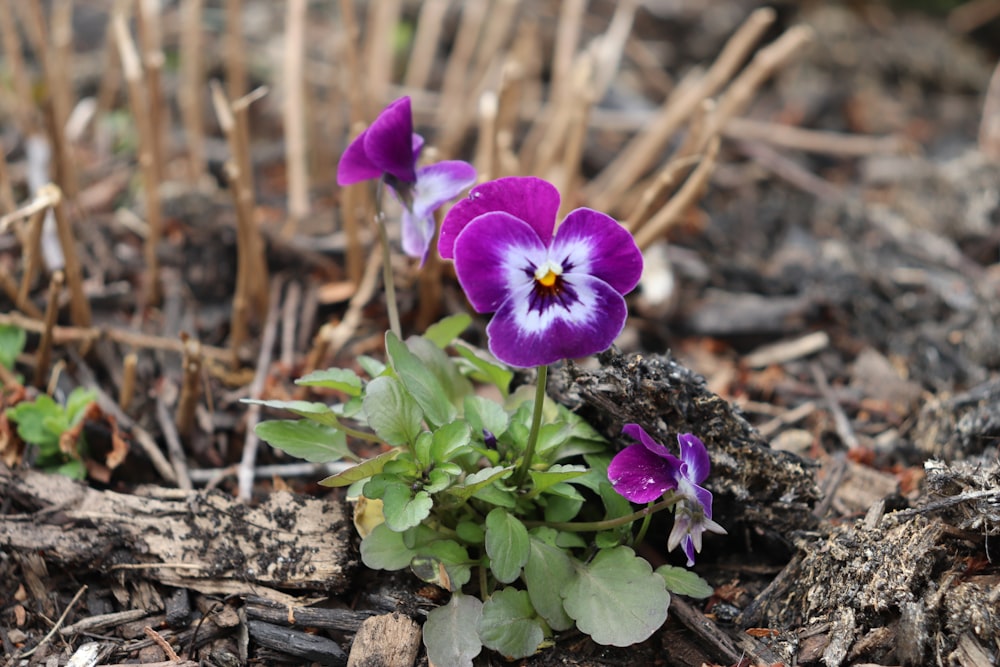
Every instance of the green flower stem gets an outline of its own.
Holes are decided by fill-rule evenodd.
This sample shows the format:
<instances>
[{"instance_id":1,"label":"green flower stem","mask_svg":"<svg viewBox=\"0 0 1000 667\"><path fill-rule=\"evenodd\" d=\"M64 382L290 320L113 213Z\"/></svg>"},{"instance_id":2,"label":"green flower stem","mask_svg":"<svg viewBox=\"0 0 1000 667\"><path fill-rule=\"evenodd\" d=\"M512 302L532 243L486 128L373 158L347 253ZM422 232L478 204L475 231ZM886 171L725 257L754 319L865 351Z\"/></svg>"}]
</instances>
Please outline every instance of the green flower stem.
<instances>
[{"instance_id":1,"label":"green flower stem","mask_svg":"<svg viewBox=\"0 0 1000 667\"><path fill-rule=\"evenodd\" d=\"M540 429L544 400L546 395L547 365L537 367L537 379L534 409L528 439L521 462L512 479L516 487L522 487L531 465Z\"/></svg>"},{"instance_id":2,"label":"green flower stem","mask_svg":"<svg viewBox=\"0 0 1000 667\"><path fill-rule=\"evenodd\" d=\"M377 230L382 251L383 275L386 296L387 310L391 331L402 340L402 334L391 263L391 253L388 236L385 224L385 216L382 206L383 181L380 179L377 183L375 199L375 225Z\"/></svg>"},{"instance_id":3,"label":"green flower stem","mask_svg":"<svg viewBox=\"0 0 1000 667\"><path fill-rule=\"evenodd\" d=\"M641 526L633 541L633 546L636 547L642 543L650 525L652 517L652 513L647 513L643 518ZM647 508L653 505L651 503L647 504Z\"/></svg>"},{"instance_id":4,"label":"green flower stem","mask_svg":"<svg viewBox=\"0 0 1000 667\"><path fill-rule=\"evenodd\" d=\"M614 528L645 518L660 510L669 508L676 504L679 499L671 492L666 498L654 504L649 504L644 508L626 516L606 520L589 522L561 522L527 521L523 522L526 527L544 526L568 532L597 532Z\"/></svg>"}]
</instances>

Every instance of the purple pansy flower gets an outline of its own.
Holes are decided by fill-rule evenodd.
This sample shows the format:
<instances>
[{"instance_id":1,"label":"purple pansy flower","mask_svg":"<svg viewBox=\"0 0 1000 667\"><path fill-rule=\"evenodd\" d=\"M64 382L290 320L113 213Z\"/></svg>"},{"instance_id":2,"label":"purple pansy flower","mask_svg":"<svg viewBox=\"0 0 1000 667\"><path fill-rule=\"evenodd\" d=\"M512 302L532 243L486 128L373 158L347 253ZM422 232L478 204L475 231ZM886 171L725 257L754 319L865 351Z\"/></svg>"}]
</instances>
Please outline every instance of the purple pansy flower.
<instances>
[{"instance_id":1,"label":"purple pansy flower","mask_svg":"<svg viewBox=\"0 0 1000 667\"><path fill-rule=\"evenodd\" d=\"M337 182L342 186L382 177L403 205L402 226L402 248L407 254L425 261L436 226L433 214L435 210L475 183L476 171L471 165L462 161L444 161L417 169L417 161L424 143L423 138L413 132L413 120L410 97L403 97L390 104L345 150L338 165Z\"/></svg>"},{"instance_id":2,"label":"purple pansy flower","mask_svg":"<svg viewBox=\"0 0 1000 667\"><path fill-rule=\"evenodd\" d=\"M517 368L546 365L562 359L582 357L606 350L624 327L627 309L623 295L635 288L642 270L642 257L630 233L610 216L584 207L569 213L553 236L560 197L553 185L534 177L507 177L479 185L449 211L442 225L438 251L444 259L453 258L458 279L475 311L496 313L487 328L490 351L500 360Z\"/></svg>"},{"instance_id":3,"label":"purple pansy flower","mask_svg":"<svg viewBox=\"0 0 1000 667\"><path fill-rule=\"evenodd\" d=\"M699 485L707 478L710 468L710 460L704 444L693 434L679 434L680 459L669 453L666 448L654 441L639 425L630 423L624 426L623 433L638 441L619 452L608 466L608 477L613 487L619 494L636 503L650 503L669 491L674 491L679 498L675 511L674 525L668 540L668 551L681 545L688 560L687 566L693 565L695 552L700 552L703 532L707 531L725 534L725 530L712 519L712 493Z\"/></svg>"}]
</instances>

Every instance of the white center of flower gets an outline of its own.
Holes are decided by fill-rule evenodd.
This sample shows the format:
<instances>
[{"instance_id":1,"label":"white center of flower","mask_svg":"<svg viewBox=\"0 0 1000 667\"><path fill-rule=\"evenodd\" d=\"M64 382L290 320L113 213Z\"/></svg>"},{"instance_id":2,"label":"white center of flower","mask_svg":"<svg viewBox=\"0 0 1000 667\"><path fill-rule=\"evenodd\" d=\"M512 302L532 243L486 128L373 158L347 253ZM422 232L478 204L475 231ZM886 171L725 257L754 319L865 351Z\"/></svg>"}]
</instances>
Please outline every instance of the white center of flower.
<instances>
[{"instance_id":1,"label":"white center of flower","mask_svg":"<svg viewBox=\"0 0 1000 667\"><path fill-rule=\"evenodd\" d=\"M562 266L558 263L548 260L537 268L534 274L535 280L544 287L552 287L556 282L558 277L562 272Z\"/></svg>"}]
</instances>

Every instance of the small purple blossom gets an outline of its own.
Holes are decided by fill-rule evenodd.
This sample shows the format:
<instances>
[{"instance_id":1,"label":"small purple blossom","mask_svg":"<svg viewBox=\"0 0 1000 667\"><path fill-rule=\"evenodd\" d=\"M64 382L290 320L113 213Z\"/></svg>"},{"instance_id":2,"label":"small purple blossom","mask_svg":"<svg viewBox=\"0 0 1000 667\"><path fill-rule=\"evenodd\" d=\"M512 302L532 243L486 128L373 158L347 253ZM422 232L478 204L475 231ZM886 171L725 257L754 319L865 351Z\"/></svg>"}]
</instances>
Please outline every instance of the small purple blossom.
<instances>
[{"instance_id":1,"label":"small purple blossom","mask_svg":"<svg viewBox=\"0 0 1000 667\"><path fill-rule=\"evenodd\" d=\"M675 509L674 526L668 538L668 551L681 545L690 566L694 564L694 554L701 550L703 532L708 531L723 534L727 531L712 519L712 493L699 485L709 476L710 460L704 444L693 434L678 434L680 458L670 454L667 449L656 442L637 424L631 423L624 426L623 433L638 441L619 452L609 464L608 477L616 492L633 502L646 503L654 501L668 491L674 491L678 499Z\"/></svg>"},{"instance_id":2,"label":"small purple blossom","mask_svg":"<svg viewBox=\"0 0 1000 667\"><path fill-rule=\"evenodd\" d=\"M622 330L628 313L624 296L636 286L642 271L642 256L630 233L610 216L582 207L569 213L553 236L560 199L557 190L549 182L533 177L507 177L479 185L450 210L443 223L438 247L442 258L453 258L458 279L475 311L496 313L487 328L490 350L499 360L516 367L542 366L562 359L582 357L606 350Z\"/></svg>"},{"instance_id":3,"label":"small purple blossom","mask_svg":"<svg viewBox=\"0 0 1000 667\"><path fill-rule=\"evenodd\" d=\"M381 177L404 206L401 225L403 250L408 255L421 258L421 263L425 262L436 227L433 212L476 182L476 171L471 165L462 161L444 161L428 166L417 168L417 162L425 140L414 132L410 97L403 97L390 104L345 150L338 165L337 182L343 186Z\"/></svg>"}]
</instances>

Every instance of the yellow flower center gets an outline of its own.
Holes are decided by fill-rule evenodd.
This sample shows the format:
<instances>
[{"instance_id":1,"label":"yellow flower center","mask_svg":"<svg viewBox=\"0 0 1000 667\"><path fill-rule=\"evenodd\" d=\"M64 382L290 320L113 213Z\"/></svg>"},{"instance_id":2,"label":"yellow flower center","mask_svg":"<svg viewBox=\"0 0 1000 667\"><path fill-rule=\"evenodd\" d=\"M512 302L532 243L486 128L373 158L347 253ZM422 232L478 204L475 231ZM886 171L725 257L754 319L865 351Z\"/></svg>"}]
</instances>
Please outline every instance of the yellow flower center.
<instances>
[{"instance_id":1,"label":"yellow flower center","mask_svg":"<svg viewBox=\"0 0 1000 667\"><path fill-rule=\"evenodd\" d=\"M562 267L555 263L549 261L537 268L534 275L536 281L542 286L548 288L553 287L556 283L562 271Z\"/></svg>"}]
</instances>

